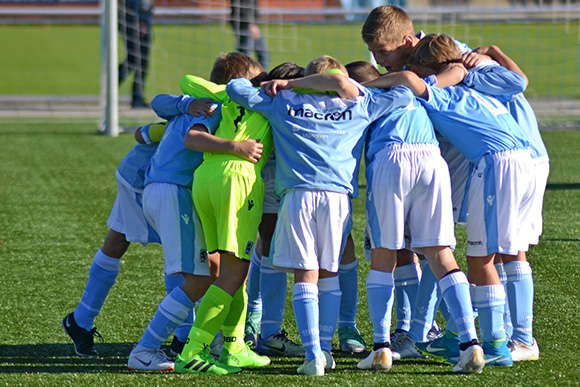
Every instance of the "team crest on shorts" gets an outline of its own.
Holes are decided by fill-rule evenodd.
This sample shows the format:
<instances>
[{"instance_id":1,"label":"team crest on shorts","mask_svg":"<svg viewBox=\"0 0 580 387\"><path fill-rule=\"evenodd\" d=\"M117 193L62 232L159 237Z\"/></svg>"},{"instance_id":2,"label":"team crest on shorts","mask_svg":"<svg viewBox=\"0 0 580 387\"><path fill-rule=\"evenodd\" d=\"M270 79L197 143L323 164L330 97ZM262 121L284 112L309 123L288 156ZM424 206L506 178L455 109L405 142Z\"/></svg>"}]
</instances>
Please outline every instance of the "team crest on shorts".
<instances>
[{"instance_id":1,"label":"team crest on shorts","mask_svg":"<svg viewBox=\"0 0 580 387\"><path fill-rule=\"evenodd\" d=\"M254 243L253 241L248 241L248 242L245 249L245 255L249 255L251 254L253 249Z\"/></svg>"},{"instance_id":2,"label":"team crest on shorts","mask_svg":"<svg viewBox=\"0 0 580 387\"><path fill-rule=\"evenodd\" d=\"M200 255L199 253L200 258L199 258L201 263L206 263L208 260L208 254L207 250L200 250Z\"/></svg>"}]
</instances>

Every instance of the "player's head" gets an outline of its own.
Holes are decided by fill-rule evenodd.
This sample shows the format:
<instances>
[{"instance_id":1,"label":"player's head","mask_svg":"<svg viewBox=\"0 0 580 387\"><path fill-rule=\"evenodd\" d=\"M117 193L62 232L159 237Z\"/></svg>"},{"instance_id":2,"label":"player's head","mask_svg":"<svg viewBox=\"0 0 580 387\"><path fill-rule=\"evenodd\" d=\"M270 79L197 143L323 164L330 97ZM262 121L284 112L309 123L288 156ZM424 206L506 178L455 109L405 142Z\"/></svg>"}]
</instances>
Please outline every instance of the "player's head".
<instances>
[{"instance_id":1,"label":"player's head","mask_svg":"<svg viewBox=\"0 0 580 387\"><path fill-rule=\"evenodd\" d=\"M231 79L240 78L245 78L258 83L265 77L266 71L259 62L245 54L238 52L230 52L225 54L220 54L216 59L213 66L210 77L211 81L217 84L227 84Z\"/></svg>"},{"instance_id":2,"label":"player's head","mask_svg":"<svg viewBox=\"0 0 580 387\"><path fill-rule=\"evenodd\" d=\"M355 61L345 65L348 72L349 77L355 80L360 83L376 79L381 75L378 69L374 65L369 62L365 61Z\"/></svg>"},{"instance_id":3,"label":"player's head","mask_svg":"<svg viewBox=\"0 0 580 387\"><path fill-rule=\"evenodd\" d=\"M369 14L362 27L362 37L368 48L372 53L378 64L384 67L389 71L401 71L416 42L416 38L412 21L406 12L401 8L394 6L380 6L373 9Z\"/></svg>"},{"instance_id":4,"label":"player's head","mask_svg":"<svg viewBox=\"0 0 580 387\"><path fill-rule=\"evenodd\" d=\"M451 63L461 63L462 56L461 51L453 39L449 36L445 34L429 34L419 41L412 52L407 63L408 69L414 72L421 77L425 77L431 75L439 73L444 66Z\"/></svg>"},{"instance_id":5,"label":"player's head","mask_svg":"<svg viewBox=\"0 0 580 387\"><path fill-rule=\"evenodd\" d=\"M291 79L300 78L304 76L305 69L293 62L285 62L275 67L269 72L267 76L267 80L278 79Z\"/></svg>"},{"instance_id":6,"label":"player's head","mask_svg":"<svg viewBox=\"0 0 580 387\"><path fill-rule=\"evenodd\" d=\"M305 75L321 74L329 70L336 69L340 71L346 76L348 72L345 67L341 62L334 58L328 55L324 55L309 62L305 69Z\"/></svg>"}]
</instances>

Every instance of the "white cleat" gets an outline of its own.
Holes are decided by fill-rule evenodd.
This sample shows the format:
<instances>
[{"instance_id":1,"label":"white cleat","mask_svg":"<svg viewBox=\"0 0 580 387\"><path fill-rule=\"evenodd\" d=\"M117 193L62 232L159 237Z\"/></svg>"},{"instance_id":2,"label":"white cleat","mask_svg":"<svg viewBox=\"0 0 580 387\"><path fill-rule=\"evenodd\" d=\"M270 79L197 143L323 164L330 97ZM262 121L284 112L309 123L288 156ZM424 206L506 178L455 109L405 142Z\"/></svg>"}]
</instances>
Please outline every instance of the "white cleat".
<instances>
[{"instance_id":1,"label":"white cleat","mask_svg":"<svg viewBox=\"0 0 580 387\"><path fill-rule=\"evenodd\" d=\"M459 362L453 367L453 372L460 373L481 373L485 365L485 361L484 352L481 346L476 344L469 347L466 350L460 351Z\"/></svg>"},{"instance_id":2,"label":"white cleat","mask_svg":"<svg viewBox=\"0 0 580 387\"><path fill-rule=\"evenodd\" d=\"M314 358L313 360L309 361L306 359L302 365L297 368L297 373L301 375L314 376L323 376L325 373L325 359L319 358Z\"/></svg>"},{"instance_id":3,"label":"white cleat","mask_svg":"<svg viewBox=\"0 0 580 387\"><path fill-rule=\"evenodd\" d=\"M534 337L532 346L529 346L519 341L515 340L509 340L508 347L510 351L514 362L521 361L526 361L539 360L539 348L537 342Z\"/></svg>"},{"instance_id":4,"label":"white cleat","mask_svg":"<svg viewBox=\"0 0 580 387\"><path fill-rule=\"evenodd\" d=\"M324 369L327 370L332 370L336 368L336 364L335 360L330 352L331 351L327 351L323 350L322 352L323 352L325 359L325 365Z\"/></svg>"},{"instance_id":5,"label":"white cleat","mask_svg":"<svg viewBox=\"0 0 580 387\"><path fill-rule=\"evenodd\" d=\"M174 362L168 358L166 354L160 349L153 349L140 345L136 345L131 352L129 358L127 366L131 370L154 371L174 371Z\"/></svg>"},{"instance_id":6,"label":"white cleat","mask_svg":"<svg viewBox=\"0 0 580 387\"><path fill-rule=\"evenodd\" d=\"M392 366L392 353L390 348L385 347L377 350L372 350L368 356L357 364L357 368L367 370L374 370L389 371Z\"/></svg>"}]
</instances>

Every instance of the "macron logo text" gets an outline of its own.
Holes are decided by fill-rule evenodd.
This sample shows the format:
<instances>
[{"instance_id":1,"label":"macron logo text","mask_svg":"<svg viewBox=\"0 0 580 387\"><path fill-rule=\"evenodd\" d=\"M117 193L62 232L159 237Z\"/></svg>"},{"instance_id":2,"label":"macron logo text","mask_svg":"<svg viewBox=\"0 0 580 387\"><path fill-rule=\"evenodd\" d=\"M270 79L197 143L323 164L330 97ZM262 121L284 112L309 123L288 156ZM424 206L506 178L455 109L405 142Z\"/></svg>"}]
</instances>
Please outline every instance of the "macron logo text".
<instances>
[{"instance_id":1,"label":"macron logo text","mask_svg":"<svg viewBox=\"0 0 580 387\"><path fill-rule=\"evenodd\" d=\"M343 121L352 120L352 111L348 110L341 112L328 113L324 114L319 112L315 112L309 109L299 108L301 109L295 109L290 107L287 115L297 117L312 118L316 120L323 121Z\"/></svg>"}]
</instances>

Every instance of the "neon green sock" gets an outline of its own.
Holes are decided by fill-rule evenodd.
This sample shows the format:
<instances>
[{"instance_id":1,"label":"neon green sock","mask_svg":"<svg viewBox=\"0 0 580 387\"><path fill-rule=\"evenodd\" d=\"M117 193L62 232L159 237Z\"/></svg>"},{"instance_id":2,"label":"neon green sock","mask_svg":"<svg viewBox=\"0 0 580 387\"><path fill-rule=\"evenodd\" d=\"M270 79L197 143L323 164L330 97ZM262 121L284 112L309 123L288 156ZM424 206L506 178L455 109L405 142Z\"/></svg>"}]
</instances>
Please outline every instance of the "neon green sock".
<instances>
[{"instance_id":1,"label":"neon green sock","mask_svg":"<svg viewBox=\"0 0 580 387\"><path fill-rule=\"evenodd\" d=\"M246 284L243 284L238 290L234 296L230 308L229 312L223 324L222 329L224 336L224 346L230 353L237 353L244 348L245 344L244 340L245 324L247 309L248 296L246 290Z\"/></svg>"},{"instance_id":2,"label":"neon green sock","mask_svg":"<svg viewBox=\"0 0 580 387\"><path fill-rule=\"evenodd\" d=\"M233 299L229 294L217 286L211 285L203 297L198 309L195 320L182 353L181 358L184 360L190 359L203 350L206 345L209 346L211 342L219 330L230 311L230 306Z\"/></svg>"}]
</instances>

